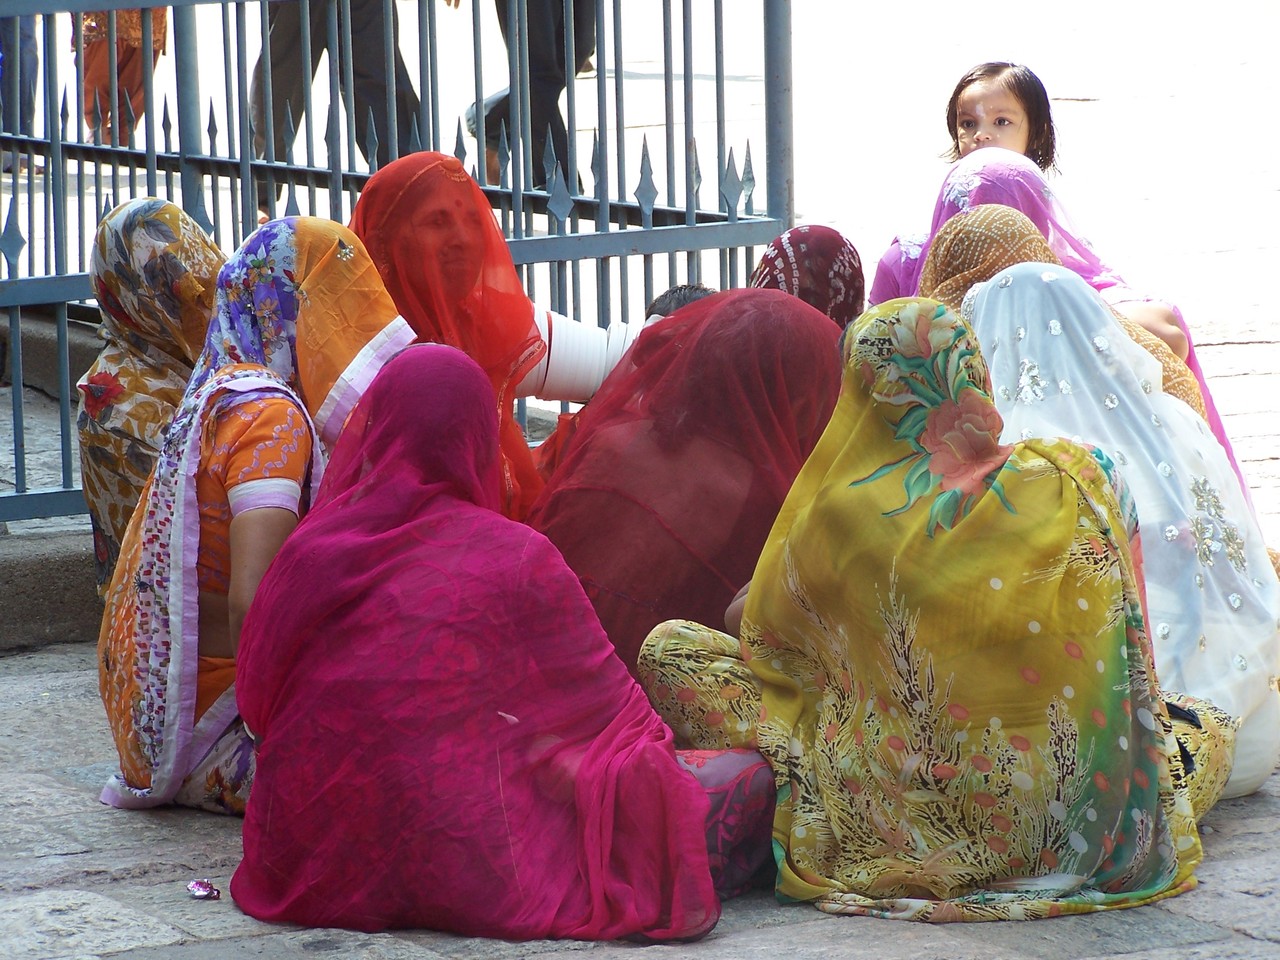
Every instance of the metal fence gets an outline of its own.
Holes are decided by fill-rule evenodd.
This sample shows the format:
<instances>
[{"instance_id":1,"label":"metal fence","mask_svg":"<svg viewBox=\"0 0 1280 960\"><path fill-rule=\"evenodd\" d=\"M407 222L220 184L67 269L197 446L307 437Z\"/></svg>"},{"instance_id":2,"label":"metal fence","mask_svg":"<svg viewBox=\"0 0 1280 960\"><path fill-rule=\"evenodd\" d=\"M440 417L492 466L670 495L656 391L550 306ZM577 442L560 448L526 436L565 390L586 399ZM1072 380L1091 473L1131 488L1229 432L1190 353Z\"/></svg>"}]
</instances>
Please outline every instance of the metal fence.
<instances>
[{"instance_id":1,"label":"metal fence","mask_svg":"<svg viewBox=\"0 0 1280 960\"><path fill-rule=\"evenodd\" d=\"M436 0L278 0L274 2L103 0L6 0L0 24L0 94L5 104L0 150L9 167L0 179L0 310L8 313L7 365L13 423L11 463L0 463L0 521L84 512L75 464L74 378L68 358L68 324L92 315L87 256L98 218L118 203L145 194L174 199L230 253L264 216L307 214L345 220L371 171L409 150L442 149L456 154L479 180L497 214L530 296L552 310L602 324L634 316L658 293L677 283L699 281L724 288L743 285L757 247L791 223L790 0L675 0L519 0L466 0L457 10ZM24 310L44 306L57 333L61 480L49 489L32 489L27 480L23 382ZM33 111L22 104L33 80L22 56L34 52L39 61ZM758 202L756 163L764 140L766 203ZM21 33L40 14L31 51Z\"/></svg>"}]
</instances>

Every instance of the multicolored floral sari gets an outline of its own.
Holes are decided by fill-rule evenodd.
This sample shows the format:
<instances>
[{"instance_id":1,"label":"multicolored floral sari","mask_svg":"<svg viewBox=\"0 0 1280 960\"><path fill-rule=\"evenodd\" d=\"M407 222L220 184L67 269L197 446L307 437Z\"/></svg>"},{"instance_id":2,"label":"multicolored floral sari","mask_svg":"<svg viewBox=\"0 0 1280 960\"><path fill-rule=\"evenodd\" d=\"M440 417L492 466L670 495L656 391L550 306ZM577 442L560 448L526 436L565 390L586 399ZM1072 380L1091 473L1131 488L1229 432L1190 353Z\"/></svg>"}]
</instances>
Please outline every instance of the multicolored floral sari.
<instances>
[{"instance_id":1,"label":"multicolored floral sari","mask_svg":"<svg viewBox=\"0 0 1280 960\"><path fill-rule=\"evenodd\" d=\"M208 439L217 420L240 402L280 397L315 421L310 486L319 484L323 463L318 440L331 442L363 390L383 363L412 340L412 332L397 313L360 241L343 226L314 218L290 218L265 224L248 238L219 274L215 316L178 413L166 433L154 473L129 526L109 592L99 641L100 689L121 761L121 770L105 787L102 801L124 807L150 807L174 801L226 812L242 812L252 777L252 746L236 714L234 686L227 686L197 721L195 714L199 665L199 592L196 560L203 545L195 480L209 454Z\"/></svg>"},{"instance_id":2,"label":"multicolored floral sari","mask_svg":"<svg viewBox=\"0 0 1280 960\"><path fill-rule=\"evenodd\" d=\"M213 308L217 275L226 258L200 227L176 205L156 198L141 198L119 205L100 222L91 252L90 276L101 315L100 334L107 344L76 386L80 394L78 420L82 483L93 529L98 591L105 592L129 522L157 456L165 432L185 391L194 361L202 347Z\"/></svg>"},{"instance_id":3,"label":"multicolored floral sari","mask_svg":"<svg viewBox=\"0 0 1280 960\"><path fill-rule=\"evenodd\" d=\"M831 422L792 488L754 573L736 652L731 637L705 643L694 625L667 624L647 640L640 667L650 696L677 731L734 745L756 742L773 767L779 790L773 831L780 899L814 901L824 911L928 921L1026 919L1137 905L1190 889L1201 853L1180 755L1154 678L1135 569L1136 529L1104 455L1062 439L1003 445L983 359L972 331L935 300L896 300L871 310L849 329L842 393Z\"/></svg>"}]
</instances>

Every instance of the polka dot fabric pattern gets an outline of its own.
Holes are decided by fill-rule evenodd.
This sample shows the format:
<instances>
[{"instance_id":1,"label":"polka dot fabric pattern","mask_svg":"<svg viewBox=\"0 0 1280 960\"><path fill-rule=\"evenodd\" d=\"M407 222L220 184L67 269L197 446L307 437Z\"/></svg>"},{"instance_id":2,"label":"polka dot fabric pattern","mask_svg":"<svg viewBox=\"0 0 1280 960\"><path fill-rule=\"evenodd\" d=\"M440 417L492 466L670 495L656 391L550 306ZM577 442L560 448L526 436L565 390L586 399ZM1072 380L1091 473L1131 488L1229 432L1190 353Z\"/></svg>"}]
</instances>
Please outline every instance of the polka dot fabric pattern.
<instances>
[{"instance_id":1,"label":"polka dot fabric pattern","mask_svg":"<svg viewBox=\"0 0 1280 960\"><path fill-rule=\"evenodd\" d=\"M961 312L966 294L977 284L988 281L1005 269L1021 263L1043 263L1061 265L1059 260L1033 222L1018 210L999 204L982 204L950 219L937 233L922 272L921 295L941 301L955 312ZM1177 397L1207 420L1206 408L1200 388L1188 366L1161 340L1136 323L1117 315L1118 322L1131 339L1159 361L1162 368L1162 386L1165 393Z\"/></svg>"},{"instance_id":2,"label":"polka dot fabric pattern","mask_svg":"<svg viewBox=\"0 0 1280 960\"><path fill-rule=\"evenodd\" d=\"M1110 462L1065 439L1003 445L985 364L971 329L935 300L892 301L865 314L849 331L842 393L831 422L790 491L754 574L742 625L742 655L759 682L762 704L756 738L779 783L774 832L780 898L813 901L824 911L930 921L1026 919L1136 905L1190 889L1201 852L1188 797L1172 785L1177 746L1157 688L1128 531L1137 528L1110 480Z\"/></svg>"}]
</instances>

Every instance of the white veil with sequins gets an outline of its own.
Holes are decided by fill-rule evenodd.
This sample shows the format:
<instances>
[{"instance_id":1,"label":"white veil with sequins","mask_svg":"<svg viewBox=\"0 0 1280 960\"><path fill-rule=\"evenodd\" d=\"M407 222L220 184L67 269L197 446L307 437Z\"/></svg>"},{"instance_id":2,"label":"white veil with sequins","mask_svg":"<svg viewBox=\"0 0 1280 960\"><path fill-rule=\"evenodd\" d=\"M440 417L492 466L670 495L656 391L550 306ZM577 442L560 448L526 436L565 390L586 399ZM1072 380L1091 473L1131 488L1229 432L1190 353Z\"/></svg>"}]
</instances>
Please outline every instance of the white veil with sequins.
<instances>
[{"instance_id":1,"label":"white veil with sequins","mask_svg":"<svg viewBox=\"0 0 1280 960\"><path fill-rule=\"evenodd\" d=\"M1203 697L1242 721L1233 773L1224 796L1240 796L1260 787L1280 759L1280 624L1280 586L1254 515L1246 504L1226 454L1202 418L1181 401L1162 392L1160 363L1127 337L1099 295L1075 273L1058 265L1025 263L1010 268L971 290L961 311L978 336L990 368L997 407L1005 422L1005 442L1035 436L1061 436L1095 445L1113 459L1138 508L1150 632L1161 689Z\"/></svg>"}]
</instances>

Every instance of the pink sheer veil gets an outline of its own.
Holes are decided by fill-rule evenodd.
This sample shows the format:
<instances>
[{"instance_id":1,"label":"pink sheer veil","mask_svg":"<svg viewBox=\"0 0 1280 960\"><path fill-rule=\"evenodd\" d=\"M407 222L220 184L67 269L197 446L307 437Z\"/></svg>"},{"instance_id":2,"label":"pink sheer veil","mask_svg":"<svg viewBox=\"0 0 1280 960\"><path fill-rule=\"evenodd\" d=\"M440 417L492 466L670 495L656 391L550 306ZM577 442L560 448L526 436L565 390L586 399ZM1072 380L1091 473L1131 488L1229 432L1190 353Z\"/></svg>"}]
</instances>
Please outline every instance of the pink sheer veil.
<instances>
[{"instance_id":1,"label":"pink sheer veil","mask_svg":"<svg viewBox=\"0 0 1280 960\"><path fill-rule=\"evenodd\" d=\"M316 507L336 500L355 501L380 489L398 489L396 500L404 522L412 519L430 500L442 493L490 510L500 509L500 484L495 403L488 410L469 401L489 395L472 374L480 369L464 352L451 348L426 351L420 346L394 359L395 368L374 379L365 397L344 427L319 492ZM430 375L416 378L408 375L410 368L426 368Z\"/></svg>"},{"instance_id":2,"label":"pink sheer veil","mask_svg":"<svg viewBox=\"0 0 1280 960\"><path fill-rule=\"evenodd\" d=\"M917 296L923 266L938 230L953 217L982 204L1002 204L1021 211L1035 223L1062 264L1081 277L1110 304L1154 299L1133 290L1093 249L1086 239L1080 235L1037 164L1019 153L999 147L983 147L954 162L949 169L937 199L928 237L916 247L899 239L880 262L871 300L876 303L897 296ZM1237 460L1198 359L1189 327L1176 305L1168 303L1188 339L1187 365L1199 384L1206 409L1206 419L1214 435L1224 447L1247 500L1251 501L1248 484Z\"/></svg>"},{"instance_id":3,"label":"pink sheer veil","mask_svg":"<svg viewBox=\"0 0 1280 960\"><path fill-rule=\"evenodd\" d=\"M904 258L904 281L911 286L903 295L918 295L920 274L936 233L954 216L983 204L1001 204L1019 210L1036 224L1063 265L1082 277L1096 290L1123 284L1123 280L1096 254L1086 240L1078 234L1039 167L1031 160L1017 152L997 147L985 147L957 160L949 169L937 199L928 237L916 258Z\"/></svg>"},{"instance_id":4,"label":"pink sheer veil","mask_svg":"<svg viewBox=\"0 0 1280 960\"><path fill-rule=\"evenodd\" d=\"M499 514L498 425L492 386L479 366L454 347L419 344L392 360L373 381L338 442L316 506L287 541L259 588L242 634L237 683L240 710L258 740L258 768L244 826L244 857L230 888L242 910L261 919L370 930L422 927L513 939L698 938L713 927L719 916L705 845L706 796L676 761L670 734L614 653L576 579L545 537Z\"/></svg>"}]
</instances>

